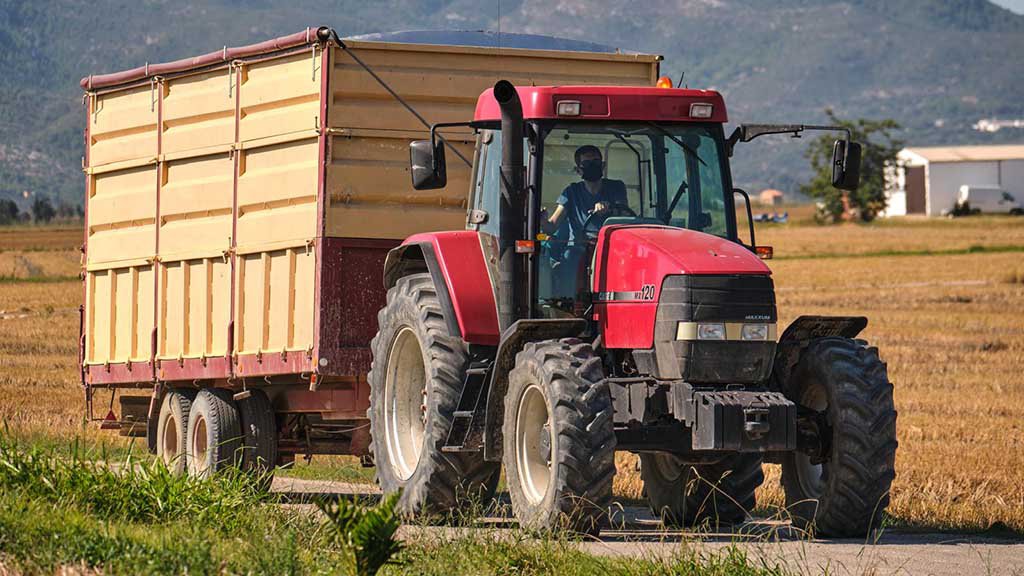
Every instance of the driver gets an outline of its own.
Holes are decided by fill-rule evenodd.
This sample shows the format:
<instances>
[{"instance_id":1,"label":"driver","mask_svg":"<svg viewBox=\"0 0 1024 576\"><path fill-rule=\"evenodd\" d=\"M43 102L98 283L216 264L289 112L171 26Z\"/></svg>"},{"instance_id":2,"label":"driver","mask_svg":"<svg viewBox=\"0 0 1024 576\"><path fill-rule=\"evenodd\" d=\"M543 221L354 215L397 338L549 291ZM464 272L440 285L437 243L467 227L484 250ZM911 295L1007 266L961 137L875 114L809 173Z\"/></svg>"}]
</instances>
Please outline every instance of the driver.
<instances>
[{"instance_id":1,"label":"driver","mask_svg":"<svg viewBox=\"0 0 1024 576\"><path fill-rule=\"evenodd\" d=\"M575 152L575 171L581 176L582 181L571 183L562 192L557 201L557 205L553 213L547 218L546 212L542 214L541 223L543 232L553 234L558 230L564 219L568 220L568 238L561 238L571 245L575 245L575 239L584 237L583 227L589 217L593 214L604 212L613 205L628 203L624 181L602 178L604 165L600 149L592 145L582 145Z\"/></svg>"}]
</instances>

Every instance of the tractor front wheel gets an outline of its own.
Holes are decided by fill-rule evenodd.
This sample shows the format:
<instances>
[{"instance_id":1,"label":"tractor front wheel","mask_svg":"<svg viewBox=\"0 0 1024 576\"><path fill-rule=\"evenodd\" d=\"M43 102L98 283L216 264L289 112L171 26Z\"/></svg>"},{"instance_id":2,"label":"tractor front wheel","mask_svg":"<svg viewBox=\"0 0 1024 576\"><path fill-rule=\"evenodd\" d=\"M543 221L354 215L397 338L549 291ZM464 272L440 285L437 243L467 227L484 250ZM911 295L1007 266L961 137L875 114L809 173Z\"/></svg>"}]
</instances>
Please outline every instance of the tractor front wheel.
<instances>
[{"instance_id":1,"label":"tractor front wheel","mask_svg":"<svg viewBox=\"0 0 1024 576\"><path fill-rule=\"evenodd\" d=\"M876 348L866 346L863 342L845 338L829 337L812 341L802 354L785 386L787 397L805 407L823 413L825 417L821 432L826 453L816 460L802 452L786 453L782 465L782 479L788 510L797 526L813 529L820 534L838 537L861 537L880 525L882 514L889 502L889 490L895 475L894 466L896 447L896 412L893 401L893 386L888 380L886 366L880 359Z\"/></svg>"},{"instance_id":2,"label":"tractor front wheel","mask_svg":"<svg viewBox=\"0 0 1024 576\"><path fill-rule=\"evenodd\" d=\"M616 441L610 392L604 377L601 361L593 352L591 345L575 339L528 343L517 356L515 368L510 372L503 427L503 460L513 511L523 526L530 529L549 530L565 529L588 533L597 533L606 520L612 496L612 482L616 471L614 457Z\"/></svg>"}]
</instances>

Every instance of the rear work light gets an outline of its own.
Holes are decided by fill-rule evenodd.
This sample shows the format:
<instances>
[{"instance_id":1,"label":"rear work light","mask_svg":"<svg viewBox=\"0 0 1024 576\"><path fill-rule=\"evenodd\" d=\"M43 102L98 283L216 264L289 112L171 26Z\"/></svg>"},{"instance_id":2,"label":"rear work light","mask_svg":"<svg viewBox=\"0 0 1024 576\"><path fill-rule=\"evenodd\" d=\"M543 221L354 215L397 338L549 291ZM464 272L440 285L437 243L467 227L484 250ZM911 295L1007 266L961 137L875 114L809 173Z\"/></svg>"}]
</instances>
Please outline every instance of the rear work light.
<instances>
[{"instance_id":1,"label":"rear work light","mask_svg":"<svg viewBox=\"0 0 1024 576\"><path fill-rule=\"evenodd\" d=\"M713 105L709 103L693 103L690 107L690 118L707 119L711 118L713 110Z\"/></svg>"},{"instance_id":2,"label":"rear work light","mask_svg":"<svg viewBox=\"0 0 1024 576\"><path fill-rule=\"evenodd\" d=\"M557 114L560 116L579 116L581 112L581 101L575 101L565 100L557 103Z\"/></svg>"}]
</instances>

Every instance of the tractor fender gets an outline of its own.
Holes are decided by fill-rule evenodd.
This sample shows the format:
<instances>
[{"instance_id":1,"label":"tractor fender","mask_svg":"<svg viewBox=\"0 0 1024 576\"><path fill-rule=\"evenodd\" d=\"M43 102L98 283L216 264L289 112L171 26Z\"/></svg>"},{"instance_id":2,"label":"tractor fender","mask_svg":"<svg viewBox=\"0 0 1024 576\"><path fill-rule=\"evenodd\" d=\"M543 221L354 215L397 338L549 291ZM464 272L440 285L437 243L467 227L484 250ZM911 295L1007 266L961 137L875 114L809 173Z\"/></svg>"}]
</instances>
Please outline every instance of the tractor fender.
<instances>
[{"instance_id":1,"label":"tractor fender","mask_svg":"<svg viewBox=\"0 0 1024 576\"><path fill-rule=\"evenodd\" d=\"M500 334L495 289L496 265L485 256L490 252L488 240L491 236L472 231L456 231L419 234L410 237L401 245L389 251L384 264L384 286L386 290L394 286L400 278L410 274L428 272L431 276L451 334L462 339L467 343L493 346L498 344Z\"/></svg>"},{"instance_id":2,"label":"tractor fender","mask_svg":"<svg viewBox=\"0 0 1024 576\"><path fill-rule=\"evenodd\" d=\"M484 437L484 459L490 461L500 461L502 457L504 408L505 397L508 389L508 376L515 364L517 354L522 350L526 343L577 336L581 335L588 327L587 321L580 318L567 318L563 319L523 319L515 322L503 332L491 369L487 395Z\"/></svg>"},{"instance_id":3,"label":"tractor fender","mask_svg":"<svg viewBox=\"0 0 1024 576\"><path fill-rule=\"evenodd\" d=\"M774 360L772 380L777 387L787 381L792 370L800 359L800 355L812 340L827 337L855 338L868 325L868 318L861 316L800 316L787 327L779 339Z\"/></svg>"}]
</instances>

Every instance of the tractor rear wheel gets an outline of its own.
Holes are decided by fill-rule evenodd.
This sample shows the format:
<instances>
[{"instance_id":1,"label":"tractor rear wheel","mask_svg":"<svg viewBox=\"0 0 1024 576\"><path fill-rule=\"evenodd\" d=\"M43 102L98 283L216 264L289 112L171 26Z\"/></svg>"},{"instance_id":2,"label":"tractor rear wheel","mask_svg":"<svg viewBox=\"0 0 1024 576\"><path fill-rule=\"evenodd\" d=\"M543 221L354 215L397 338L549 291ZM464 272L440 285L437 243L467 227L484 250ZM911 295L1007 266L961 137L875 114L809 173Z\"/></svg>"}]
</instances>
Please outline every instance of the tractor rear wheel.
<instances>
[{"instance_id":1,"label":"tractor rear wheel","mask_svg":"<svg viewBox=\"0 0 1024 576\"><path fill-rule=\"evenodd\" d=\"M652 512L670 526L688 526L707 523L712 527L742 523L755 505L755 491L764 481L760 454L732 454L713 464L690 465L681 462L678 457L664 453L640 454L641 475Z\"/></svg>"},{"instance_id":2,"label":"tractor rear wheel","mask_svg":"<svg viewBox=\"0 0 1024 576\"><path fill-rule=\"evenodd\" d=\"M815 463L808 454L793 451L783 456L782 479L788 509L796 526L813 529L820 534L841 537L862 537L879 524L889 501L889 490L895 475L894 466L896 447L896 412L893 401L893 387L888 379L886 365L880 360L877 349L853 339L830 337L812 341L801 356L785 386L787 397L803 406L824 413L827 426L822 432L827 452L822 463Z\"/></svg>"},{"instance_id":3,"label":"tractor rear wheel","mask_svg":"<svg viewBox=\"0 0 1024 576\"><path fill-rule=\"evenodd\" d=\"M373 362L368 377L370 388L370 407L367 412L377 479L384 493L402 491L398 506L407 515L447 515L467 504L483 505L492 498L498 482L500 466L484 460L482 453L442 453L450 431L469 363L469 352L465 342L450 332L431 275L422 273L402 277L388 292L386 305L378 315L379 330L372 342Z\"/></svg>"},{"instance_id":4,"label":"tractor rear wheel","mask_svg":"<svg viewBox=\"0 0 1024 576\"><path fill-rule=\"evenodd\" d=\"M614 457L616 442L613 425L613 410L609 388L605 381L601 361L593 352L591 345L574 338L527 344L517 356L515 367L510 371L503 426L503 461L514 513L524 527L543 530L565 529L596 534L606 521L612 496L612 482L616 471Z\"/></svg>"},{"instance_id":5,"label":"tractor rear wheel","mask_svg":"<svg viewBox=\"0 0 1024 576\"><path fill-rule=\"evenodd\" d=\"M188 421L192 405L196 397L196 392L192 390L170 390L164 395L157 422L155 442L157 455L174 474L184 474L187 469L187 459L186 454Z\"/></svg>"}]
</instances>

